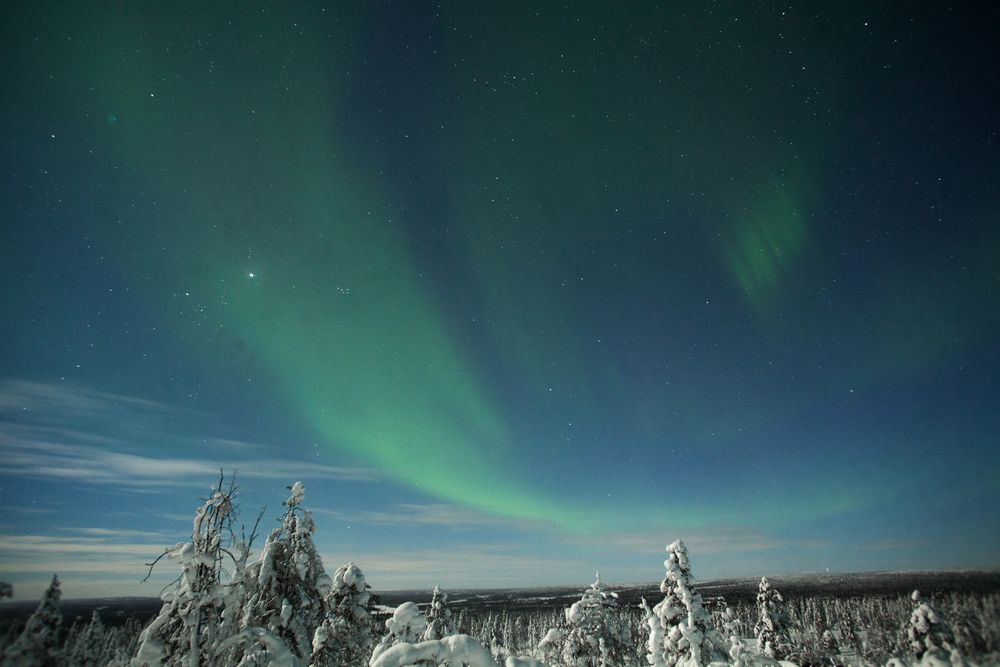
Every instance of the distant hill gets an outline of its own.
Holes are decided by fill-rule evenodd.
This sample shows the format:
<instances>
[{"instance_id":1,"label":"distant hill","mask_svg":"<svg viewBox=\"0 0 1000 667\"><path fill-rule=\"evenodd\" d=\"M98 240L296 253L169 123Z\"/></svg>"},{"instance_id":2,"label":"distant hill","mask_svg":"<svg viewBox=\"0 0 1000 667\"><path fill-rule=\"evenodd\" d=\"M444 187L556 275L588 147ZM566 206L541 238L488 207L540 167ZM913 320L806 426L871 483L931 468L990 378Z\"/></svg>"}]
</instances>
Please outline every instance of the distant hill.
<instances>
[{"instance_id":1,"label":"distant hill","mask_svg":"<svg viewBox=\"0 0 1000 667\"><path fill-rule=\"evenodd\" d=\"M907 595L917 588L926 594L949 592L993 593L1000 592L1000 570L970 571L917 571L850 573L808 573L768 576L773 585L787 598L806 597L848 598L868 595L883 596ZM450 605L454 608L466 607L511 608L564 607L577 600L590 582L584 582L578 587L548 587L521 589L448 590ZM734 602L755 598L760 577L746 577L712 580L697 583L698 589L705 598L722 598ZM616 591L622 604L637 604L644 597L651 602L658 601L661 595L658 582L606 586L607 590ZM430 602L430 590L380 591L379 596L382 604L391 607L410 600L420 603Z\"/></svg>"},{"instance_id":2,"label":"distant hill","mask_svg":"<svg viewBox=\"0 0 1000 667\"><path fill-rule=\"evenodd\" d=\"M118 597L116 598L86 598L62 600L60 606L66 627L71 625L75 619L88 620L96 608L106 626L116 626L125 623L127 619L134 618L144 623L159 611L163 601L154 597ZM38 601L17 601L0 603L0 629L6 629L10 624L23 622L38 606Z\"/></svg>"},{"instance_id":3,"label":"distant hill","mask_svg":"<svg viewBox=\"0 0 1000 667\"><path fill-rule=\"evenodd\" d=\"M768 576L773 585L788 599L801 597L847 598L873 595L888 597L906 596L916 588L929 595L948 592L973 593L1000 593L1000 570L987 571L887 572L852 573L808 573ZM590 583L583 581L579 587L550 587L523 589L504 589L448 590L450 606L455 610L558 608L570 606ZM130 618L145 622L159 610L162 603L158 598L98 598L62 600L61 607L67 626L77 618L87 620L96 608L106 625L120 625ZM759 578L747 577L698 582L699 591L710 602L743 602L755 598ZM621 604L637 605L643 596L652 603L660 599L659 582L608 586L607 589L618 593ZM37 601L0 602L0 632L11 624L23 622L37 607ZM406 600L423 605L430 601L431 590L375 591L383 607L394 607Z\"/></svg>"}]
</instances>

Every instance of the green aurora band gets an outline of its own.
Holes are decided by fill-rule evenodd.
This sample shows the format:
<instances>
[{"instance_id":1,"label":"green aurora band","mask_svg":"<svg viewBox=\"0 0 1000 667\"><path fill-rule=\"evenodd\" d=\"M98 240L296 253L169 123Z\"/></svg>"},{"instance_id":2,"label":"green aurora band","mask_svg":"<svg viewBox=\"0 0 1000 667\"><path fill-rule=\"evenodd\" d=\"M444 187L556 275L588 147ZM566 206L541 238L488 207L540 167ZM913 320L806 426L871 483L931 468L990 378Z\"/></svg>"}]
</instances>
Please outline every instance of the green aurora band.
<instances>
[{"instance_id":1,"label":"green aurora band","mask_svg":"<svg viewBox=\"0 0 1000 667\"><path fill-rule=\"evenodd\" d=\"M645 498L629 498L612 509L595 497L579 502L549 494L521 459L534 443L517 442L499 393L478 374L482 362L447 318L449 310L414 245L404 198L359 151L344 101L366 52L355 43L364 19L348 11L316 34L287 16L226 24L224 16L199 16L190 23L214 32L212 51L152 48L142 35L156 33L156 16L66 12L65 23L90 22L89 39L66 44L54 23L56 56L79 70L66 89L118 179L108 191L134 194L103 202L104 193L89 193L108 221L100 235L160 322L172 323L183 341L176 297L158 286L169 285L198 305L215 344L191 347L190 354L206 362L244 348L285 403L324 439L331 460L342 452L434 497L509 517L550 522L572 532L621 524L622 515L639 525L668 521L677 526L724 522L746 511L739 495L693 509L665 483L653 517ZM825 269L808 222L821 156L785 146L815 144L818 155L834 136L828 116L790 128L780 144L770 134L777 106L795 120L799 94L785 85L794 76L809 90L828 82L808 80L815 68L742 71L748 59L719 55L699 81L678 74L704 69L694 36L603 34L593 25L573 25L564 33L549 35L550 20L520 26L500 8L485 8L502 44L524 41L526 48L482 48L480 71L443 75L435 98L455 100L456 126L425 143L435 150L426 158L441 170L446 210L491 331L494 356L520 384L537 393L556 382L572 387L582 406L600 405L600 396L639 391L628 382L643 375L580 333L602 317L589 311L628 299L634 310L670 308L704 286L670 282L665 263L678 275L718 261L752 314L757 338L823 338L823 321L791 327L773 313ZM753 489L758 518L778 523L858 509L899 491L901 482L843 487L833 478L805 484L791 508L784 488ZM686 393L672 387L626 416L648 409L651 439L666 447L662 414L735 434L739 425L767 429L746 390L722 409L692 382ZM916 327L900 365L928 363L953 336L958 312L932 331ZM580 280L603 272L637 287L633 295L604 292L599 280ZM627 262L654 237L668 249L646 265ZM595 67L535 69L537 63L559 63L564 52ZM895 341L910 323L901 311L878 341ZM876 368L883 350L858 331L869 367ZM625 66L637 68L646 89L627 89L636 78L618 75ZM668 357L684 358L678 343L659 331ZM604 56L624 44L635 53L623 64ZM730 127L733 106L745 111L745 127ZM660 62L647 57L648 44L662 39ZM912 320L938 321L939 305ZM892 295L875 295L869 309L876 312ZM251 36L267 33L268 46L255 48ZM457 36L443 36L444 48L460 49ZM741 25L749 47L754 43L755 27ZM649 24L676 25L661 15ZM584 118L581 109L607 110ZM731 201L750 203L733 213ZM731 91L729 81L750 81Z\"/></svg>"},{"instance_id":2,"label":"green aurora band","mask_svg":"<svg viewBox=\"0 0 1000 667\"><path fill-rule=\"evenodd\" d=\"M104 241L118 247L117 257L164 316L175 308L165 293L148 291L144 278L155 272L158 284L172 284L206 309L218 332L216 349L190 351L208 358L237 343L254 355L285 399L331 446L433 496L500 515L555 523L567 529L587 529L600 515L570 510L521 483L505 459L511 455L510 438L501 415L476 380L460 346L452 339L407 250L407 242L363 171L336 156L343 132L337 130L336 105L315 106L315 96L290 94L275 101L272 91L238 86L222 95L247 112L235 124L225 112L193 108L193 93L156 70L164 65L151 61L126 71L112 63L116 51L130 48L110 38L84 61L115 69L116 84L96 108L112 108L120 121L108 130L118 159L129 165L120 186L157 200L158 218L128 218L127 205L117 212L126 220L103 231ZM243 133L258 134L253 125L283 117L296 118L250 151L238 149ZM337 54L303 54L304 62L324 62ZM217 145L230 146L219 155L205 152ZM146 94L150 81L160 82L155 94ZM216 134L230 131L229 142Z\"/></svg>"}]
</instances>

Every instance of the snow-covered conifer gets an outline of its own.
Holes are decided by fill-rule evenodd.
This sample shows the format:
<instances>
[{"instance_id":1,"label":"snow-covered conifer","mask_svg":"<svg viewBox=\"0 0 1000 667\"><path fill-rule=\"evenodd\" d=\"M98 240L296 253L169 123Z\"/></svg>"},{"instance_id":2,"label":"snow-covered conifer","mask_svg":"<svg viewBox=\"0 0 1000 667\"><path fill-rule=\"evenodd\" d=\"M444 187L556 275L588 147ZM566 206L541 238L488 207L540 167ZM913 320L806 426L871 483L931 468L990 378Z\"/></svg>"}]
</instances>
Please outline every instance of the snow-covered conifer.
<instances>
[{"instance_id":1,"label":"snow-covered conifer","mask_svg":"<svg viewBox=\"0 0 1000 667\"><path fill-rule=\"evenodd\" d=\"M327 599L328 616L314 632L310 667L365 667L372 652L373 645L370 589L361 570L352 562L337 569L331 582L329 595Z\"/></svg>"},{"instance_id":2,"label":"snow-covered conifer","mask_svg":"<svg viewBox=\"0 0 1000 667\"><path fill-rule=\"evenodd\" d=\"M220 664L230 659L233 642L227 641L239 633L234 622L226 622L222 608L232 597L232 587L223 578L229 568L238 572L250 546L237 541L231 524L236 514L235 499L239 491L234 480L224 489L222 478L210 498L197 510L193 524L191 541L177 544L160 555L180 564L181 573L174 587L160 595L164 603L159 613L139 635L139 643L131 663L135 667L167 665L182 665L189 667Z\"/></svg>"},{"instance_id":3,"label":"snow-covered conifer","mask_svg":"<svg viewBox=\"0 0 1000 667\"><path fill-rule=\"evenodd\" d=\"M911 597L915 605L910 617L907 634L911 649L915 657L919 660L927 658L935 658L948 661L955 652L954 641L954 635L949 625L939 611L930 604L922 599L919 591L915 590Z\"/></svg>"},{"instance_id":4,"label":"snow-covered conifer","mask_svg":"<svg viewBox=\"0 0 1000 667\"><path fill-rule=\"evenodd\" d=\"M769 657L780 660L788 656L791 649L788 633L788 617L783 598L777 590L771 586L766 577L762 577L759 584L757 598L758 620L754 628L758 649L760 653Z\"/></svg>"},{"instance_id":5,"label":"snow-covered conifer","mask_svg":"<svg viewBox=\"0 0 1000 667\"><path fill-rule=\"evenodd\" d=\"M247 540L242 540L231 546L228 550L231 562L229 564L229 576L223 588L223 606L217 634L220 642L237 635L246 629L244 614L245 603L252 594L256 583L250 573L247 561L250 554L250 545L255 537L255 533ZM245 650L245 644L238 644L225 655L218 650L215 652L216 660L228 663L235 663Z\"/></svg>"},{"instance_id":6,"label":"snow-covered conifer","mask_svg":"<svg viewBox=\"0 0 1000 667\"><path fill-rule=\"evenodd\" d=\"M562 646L562 663L570 667L609 667L623 665L631 645L631 634L627 625L623 620L617 606L617 594L606 592L598 574L595 581L579 600L564 611L568 627Z\"/></svg>"},{"instance_id":7,"label":"snow-covered conifer","mask_svg":"<svg viewBox=\"0 0 1000 667\"><path fill-rule=\"evenodd\" d=\"M257 627L248 628L218 644L216 653L220 655L232 655L238 646L244 646L243 658L239 663L240 667L244 667L260 665L270 667L304 667L305 663L297 656L293 652L282 639L265 629Z\"/></svg>"},{"instance_id":8,"label":"snow-covered conifer","mask_svg":"<svg viewBox=\"0 0 1000 667\"><path fill-rule=\"evenodd\" d=\"M544 662L549 665L556 665L561 663L562 657L562 648L565 641L565 630L558 628L551 628L546 633L539 643L538 650L541 654Z\"/></svg>"},{"instance_id":9,"label":"snow-covered conifer","mask_svg":"<svg viewBox=\"0 0 1000 667\"><path fill-rule=\"evenodd\" d=\"M380 655L390 648L400 643L413 644L420 641L422 635L426 629L427 623L416 604L412 602L405 602L396 608L391 618L386 621L387 633L375 647L371 660L373 665Z\"/></svg>"},{"instance_id":10,"label":"snow-covered conifer","mask_svg":"<svg viewBox=\"0 0 1000 667\"><path fill-rule=\"evenodd\" d=\"M681 539L667 546L668 558L664 563L667 573L661 584L661 592L666 594L664 599L654 607L648 621L650 630L647 659L653 667L672 667L676 665L705 665L714 660L726 660L727 645L712 624L711 616L703 607L700 594L696 590L686 547Z\"/></svg>"},{"instance_id":11,"label":"snow-covered conifer","mask_svg":"<svg viewBox=\"0 0 1000 667\"><path fill-rule=\"evenodd\" d=\"M747 653L739 634L739 621L732 607L727 607L725 611L725 617L724 626L725 636L729 641L729 656L732 662L733 667L746 667L747 663Z\"/></svg>"},{"instance_id":12,"label":"snow-covered conifer","mask_svg":"<svg viewBox=\"0 0 1000 667\"><path fill-rule=\"evenodd\" d=\"M3 667L25 667L59 665L63 661L59 643L63 620L59 605L61 593L58 577L54 575L37 608L29 618L23 630L15 642L4 651L2 663Z\"/></svg>"},{"instance_id":13,"label":"snow-covered conifer","mask_svg":"<svg viewBox=\"0 0 1000 667\"><path fill-rule=\"evenodd\" d=\"M90 622L79 632L72 646L67 645L69 663L75 667L85 667L97 665L104 667L108 661L106 653L106 640L105 629L97 610L93 610Z\"/></svg>"},{"instance_id":14,"label":"snow-covered conifer","mask_svg":"<svg viewBox=\"0 0 1000 667\"><path fill-rule=\"evenodd\" d=\"M441 639L455 633L451 618L451 612L448 606L447 594L441 591L436 585L432 594L432 599L427 614L427 627L423 635L423 640Z\"/></svg>"},{"instance_id":15,"label":"snow-covered conifer","mask_svg":"<svg viewBox=\"0 0 1000 667\"><path fill-rule=\"evenodd\" d=\"M300 507L304 497L304 488L300 481L289 487L292 493L285 503L286 511L280 528L274 530L266 541L259 561L250 566L251 576L255 577L254 591L244 606L243 623L245 628L261 628L282 639L301 660L308 661L312 652L312 641L316 630L327 616L325 597L330 588L330 577L324 573L322 561L312 540L315 529L312 514Z\"/></svg>"},{"instance_id":16,"label":"snow-covered conifer","mask_svg":"<svg viewBox=\"0 0 1000 667\"><path fill-rule=\"evenodd\" d=\"M179 543L162 554L180 565L181 574L173 590L166 591L160 596L164 603L158 615L141 633L139 647L132 664L136 667L147 665L189 665L194 666L210 663L223 602L223 592L221 581L222 550L227 543L229 522L234 509L232 493L222 490L221 481L219 487L207 501L196 511L191 542Z\"/></svg>"}]
</instances>

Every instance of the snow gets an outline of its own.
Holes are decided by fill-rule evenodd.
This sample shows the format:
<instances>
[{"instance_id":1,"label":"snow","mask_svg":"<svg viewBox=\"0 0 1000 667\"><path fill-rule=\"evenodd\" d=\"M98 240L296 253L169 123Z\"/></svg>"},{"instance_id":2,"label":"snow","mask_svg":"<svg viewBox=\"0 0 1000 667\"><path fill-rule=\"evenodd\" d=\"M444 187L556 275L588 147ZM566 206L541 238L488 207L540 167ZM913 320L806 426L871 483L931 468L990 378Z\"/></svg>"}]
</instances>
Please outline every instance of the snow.
<instances>
[{"instance_id":1,"label":"snow","mask_svg":"<svg viewBox=\"0 0 1000 667\"><path fill-rule=\"evenodd\" d=\"M426 628L426 620L419 610L418 606L413 602L405 602L396 608L391 618L386 621L386 626L390 633L404 642L412 641L421 635Z\"/></svg>"},{"instance_id":2,"label":"snow","mask_svg":"<svg viewBox=\"0 0 1000 667\"><path fill-rule=\"evenodd\" d=\"M325 596L329 594L333 587L333 580L329 575L324 572L317 577L316 582L316 589L320 596Z\"/></svg>"},{"instance_id":3,"label":"snow","mask_svg":"<svg viewBox=\"0 0 1000 667\"><path fill-rule=\"evenodd\" d=\"M299 480L290 486L291 495L285 503L290 507L294 507L299 505L303 502L305 493L304 486Z\"/></svg>"},{"instance_id":4,"label":"snow","mask_svg":"<svg viewBox=\"0 0 1000 667\"><path fill-rule=\"evenodd\" d=\"M399 643L385 651L371 662L370 667L403 667L425 663L439 665L447 661L453 665L465 665L471 667L497 667L492 655L477 641L466 635L454 635L443 639L426 641L414 644L408 643ZM528 663L515 662L514 665L527 665ZM414 603L403 603L409 605Z\"/></svg>"},{"instance_id":5,"label":"snow","mask_svg":"<svg viewBox=\"0 0 1000 667\"><path fill-rule=\"evenodd\" d=\"M134 664L143 665L147 667L158 667L162 664L165 648L162 641L154 639L148 639L142 642L135 657Z\"/></svg>"},{"instance_id":6,"label":"snow","mask_svg":"<svg viewBox=\"0 0 1000 667\"><path fill-rule=\"evenodd\" d=\"M527 657L518 657L508 656L505 661L505 667L547 667L545 663L536 659Z\"/></svg>"},{"instance_id":7,"label":"snow","mask_svg":"<svg viewBox=\"0 0 1000 667\"><path fill-rule=\"evenodd\" d=\"M348 564L339 568L335 574L335 583L337 587L356 585L360 587L364 585L364 576L361 571L353 562L349 562Z\"/></svg>"}]
</instances>

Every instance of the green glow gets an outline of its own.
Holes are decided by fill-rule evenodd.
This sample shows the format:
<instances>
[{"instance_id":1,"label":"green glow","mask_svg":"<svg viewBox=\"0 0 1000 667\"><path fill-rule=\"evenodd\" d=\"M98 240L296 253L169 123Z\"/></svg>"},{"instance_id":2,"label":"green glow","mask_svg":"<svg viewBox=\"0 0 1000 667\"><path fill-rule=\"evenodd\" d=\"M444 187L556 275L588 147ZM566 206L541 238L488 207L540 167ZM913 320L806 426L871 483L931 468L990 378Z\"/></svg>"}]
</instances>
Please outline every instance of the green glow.
<instances>
[{"instance_id":1,"label":"green glow","mask_svg":"<svg viewBox=\"0 0 1000 667\"><path fill-rule=\"evenodd\" d=\"M213 348L190 350L207 361L238 344L250 354L276 391L328 442L331 461L340 451L432 496L501 515L550 522L569 530L585 530L607 514L567 508L521 481L516 471L526 464L515 456L507 426L493 401L481 388L461 346L452 339L409 253L402 225L369 169L340 155L352 136L332 95L319 107L311 91L291 86L279 95L269 88L255 89L253 81L207 93L220 102L203 107L184 95L199 81L176 82L165 74L172 68L139 50L124 65L116 55L129 49L129 34L114 31L114 21L101 25L102 44L83 64L85 78L116 81L94 107L123 166L122 189L157 199L157 219L134 217L102 231L140 290L146 288L141 276L156 272L157 285L169 284L205 308L205 321L218 330ZM296 73L324 79L329 89L344 84L319 67L338 58L337 52L303 52L294 33L288 37L288 49L298 49ZM151 307L184 338L185 324L171 295L147 291ZM243 135L263 136L252 151L244 148ZM281 131L264 136L255 127L265 122ZM287 77L282 70L261 79ZM281 61L262 65L279 71ZM315 73L302 63L317 63ZM119 122L104 122L110 112Z\"/></svg>"},{"instance_id":2,"label":"green glow","mask_svg":"<svg viewBox=\"0 0 1000 667\"><path fill-rule=\"evenodd\" d=\"M783 281L789 278L808 241L808 234L801 202L796 199L791 188L778 184L763 190L757 201L752 201L737 218L726 246L727 259L732 273L748 302L757 310L766 308L777 291L781 289Z\"/></svg>"},{"instance_id":3,"label":"green glow","mask_svg":"<svg viewBox=\"0 0 1000 667\"><path fill-rule=\"evenodd\" d=\"M131 201L114 202L126 225L109 224L103 233L159 320L185 334L176 300L143 284L146 274L205 305L207 322L220 330L211 346L200 331L189 354L209 360L240 344L278 397L323 437L332 461L342 452L432 496L505 516L546 521L575 532L608 525L699 525L742 517L741 497L695 507L671 487L676 470L663 470L663 487L610 503L598 492L576 504L536 481L559 470L532 471L533 442L516 441L500 399L477 376L483 370L450 328L410 246L409 220L392 194L406 174L382 179L378 158L362 154L341 105L354 81L346 74L365 52L341 47L357 39L347 18L330 39L301 41L291 22L268 24L266 55L254 58L242 48L220 49L219 72L240 71L240 79L209 73L201 53L182 63L142 50L133 30L117 30L113 17L94 18L92 56L79 61L86 81L110 82L85 102L121 166L119 191L133 193L144 214L129 216ZM473 74L461 71L453 85L467 96L443 138L426 141L442 153L428 160L454 166L441 170L448 213L481 305L482 319L494 323L482 347L527 391L564 390L566 409L600 410L602 397L628 386L627 366L586 331L623 297L599 283L630 284L659 295L658 301L626 295L645 307L670 309L693 286L659 262L698 251L698 234L686 228L683 213L690 206L694 220L718 212L685 197L720 181L719 166L748 151L743 132L721 130L726 87L699 80L664 92L657 104L640 104L626 85L597 92L585 70L570 78L560 67L535 69L536 62L559 63L565 49L546 37L526 40L538 53L493 52L492 75L513 71L538 94L505 98L490 86L468 87ZM722 237L727 265L749 304L765 313L793 278L810 243L802 186L775 183L762 187ZM748 426L748 419L725 416L693 385L626 413L683 411L679 419L731 436ZM814 515L816 504L842 511L872 499L844 491L835 482L789 509L783 489L760 495L758 518L776 522ZM653 244L671 244L671 252L632 267L622 260ZM669 326L656 334L671 346ZM599 103L602 113L579 113Z\"/></svg>"}]
</instances>

